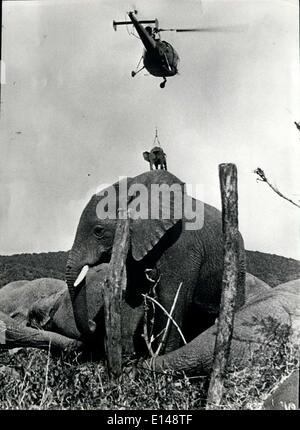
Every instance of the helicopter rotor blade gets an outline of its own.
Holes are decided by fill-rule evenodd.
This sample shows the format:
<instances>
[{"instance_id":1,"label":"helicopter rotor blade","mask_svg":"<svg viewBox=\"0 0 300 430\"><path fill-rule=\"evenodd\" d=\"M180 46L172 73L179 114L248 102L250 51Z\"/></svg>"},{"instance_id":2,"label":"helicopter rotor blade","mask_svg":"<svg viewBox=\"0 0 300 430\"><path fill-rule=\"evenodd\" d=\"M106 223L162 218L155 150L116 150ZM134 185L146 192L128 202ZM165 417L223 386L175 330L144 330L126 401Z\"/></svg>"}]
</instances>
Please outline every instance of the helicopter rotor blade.
<instances>
[{"instance_id":1,"label":"helicopter rotor blade","mask_svg":"<svg viewBox=\"0 0 300 430\"><path fill-rule=\"evenodd\" d=\"M246 28L244 26L240 26L236 25L238 26L211 27L193 28L184 28L180 29L180 28L160 29L156 30L159 32L169 31L174 32L215 32L213 33L219 32L223 33L230 32L239 32Z\"/></svg>"}]
</instances>

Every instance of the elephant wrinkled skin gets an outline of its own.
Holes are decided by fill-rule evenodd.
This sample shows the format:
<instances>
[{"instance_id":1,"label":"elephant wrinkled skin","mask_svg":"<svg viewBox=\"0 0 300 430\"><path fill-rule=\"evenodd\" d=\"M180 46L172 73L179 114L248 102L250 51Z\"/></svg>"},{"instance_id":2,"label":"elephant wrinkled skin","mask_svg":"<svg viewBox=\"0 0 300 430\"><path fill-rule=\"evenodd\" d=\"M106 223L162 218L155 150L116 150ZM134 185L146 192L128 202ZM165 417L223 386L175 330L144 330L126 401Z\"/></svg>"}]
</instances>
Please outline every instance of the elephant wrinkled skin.
<instances>
[{"instance_id":1,"label":"elephant wrinkled skin","mask_svg":"<svg viewBox=\"0 0 300 430\"><path fill-rule=\"evenodd\" d=\"M49 350L49 343L53 352L60 352L64 350L81 350L83 345L78 339L67 337L63 330L61 334L43 330L52 321L52 317L55 313L64 295L69 295L66 283L60 280L51 278L41 278L31 281L17 281L9 283L0 289L0 349L9 349L19 347L31 347ZM66 318L64 318L64 323L66 322Z\"/></svg>"},{"instance_id":2,"label":"elephant wrinkled skin","mask_svg":"<svg viewBox=\"0 0 300 430\"><path fill-rule=\"evenodd\" d=\"M295 345L299 347L300 339L300 278L278 286L274 288L266 289L263 288L261 292L249 298L249 300L242 308L238 310L235 316L233 334L231 343L229 363L237 368L242 368L248 365L252 354L261 345L272 348L272 334L276 334L278 328L284 326L290 330L290 339ZM151 367L157 370L162 370L171 369L174 371L183 371L189 374L205 374L210 372L212 367L215 342L217 327L214 325L198 336L188 344L163 356L156 357L154 363L151 363ZM264 329L269 326L269 331Z\"/></svg>"},{"instance_id":3,"label":"elephant wrinkled skin","mask_svg":"<svg viewBox=\"0 0 300 430\"><path fill-rule=\"evenodd\" d=\"M31 281L18 281L12 282L4 286L0 290L0 311L1 311L14 319L15 321L20 322L27 321L28 313L29 309L35 304L43 302L46 307L52 308L54 304L63 292L67 290L65 282L57 279L49 278L41 278Z\"/></svg>"},{"instance_id":4,"label":"elephant wrinkled skin","mask_svg":"<svg viewBox=\"0 0 300 430\"><path fill-rule=\"evenodd\" d=\"M193 332L194 322L194 315L199 315L203 330L210 326L218 315L221 293L223 266L223 241L221 212L214 207L187 196L184 191L184 184L168 171L158 170L144 173L134 178L127 178L127 204L129 209L135 206L136 194L129 192L134 187L143 185L148 192L146 198L150 212L156 204L150 191L155 186L178 186L184 209L179 217L172 216L153 219L149 216L145 219L132 219L130 230L131 243L127 260L127 278L126 301L133 308L142 304L142 293L149 292L153 284L146 275L150 273L150 278L160 279L156 291L158 300L167 311L171 309L178 286L182 284L174 314L174 318L182 329L187 340L192 339L197 333ZM116 226L116 218L108 219L103 211L99 213L99 205L107 189L93 196L82 213L77 230L73 246L70 252L66 273L67 283L72 299L75 319L79 330L88 338L90 334L86 314L86 304L82 290L85 281L82 276L87 267L94 267L110 260ZM243 241L239 235L240 252L239 265L239 281L237 297L237 308L244 304L245 259ZM196 230L186 229L190 220L187 216L188 201L200 211L195 215L202 219L204 226ZM177 331L172 326L166 341L165 351L171 351L181 346L181 339ZM170 200L160 200L158 209L171 213L175 205L175 194L170 193ZM158 309L156 314L154 333L160 333L166 324L166 316ZM120 194L122 183L115 183L109 188ZM80 283L75 289L74 284L80 273Z\"/></svg>"}]
</instances>

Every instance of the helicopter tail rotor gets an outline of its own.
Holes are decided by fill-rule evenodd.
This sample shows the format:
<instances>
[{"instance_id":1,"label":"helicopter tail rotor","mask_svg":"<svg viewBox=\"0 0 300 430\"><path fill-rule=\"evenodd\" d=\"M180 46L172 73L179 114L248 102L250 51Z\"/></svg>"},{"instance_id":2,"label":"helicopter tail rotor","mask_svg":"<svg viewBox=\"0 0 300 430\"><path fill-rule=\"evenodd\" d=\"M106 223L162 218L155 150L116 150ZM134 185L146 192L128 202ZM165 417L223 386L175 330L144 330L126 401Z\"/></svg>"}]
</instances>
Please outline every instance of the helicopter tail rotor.
<instances>
[{"instance_id":1,"label":"helicopter tail rotor","mask_svg":"<svg viewBox=\"0 0 300 430\"><path fill-rule=\"evenodd\" d=\"M117 21L113 20L113 27L116 32L118 26L121 25L133 25L132 20L128 21ZM141 24L154 24L157 28L158 26L158 20L156 19L152 19L154 20L139 20L137 21ZM135 15L139 12L135 9L131 12L128 12L129 18L131 14Z\"/></svg>"}]
</instances>

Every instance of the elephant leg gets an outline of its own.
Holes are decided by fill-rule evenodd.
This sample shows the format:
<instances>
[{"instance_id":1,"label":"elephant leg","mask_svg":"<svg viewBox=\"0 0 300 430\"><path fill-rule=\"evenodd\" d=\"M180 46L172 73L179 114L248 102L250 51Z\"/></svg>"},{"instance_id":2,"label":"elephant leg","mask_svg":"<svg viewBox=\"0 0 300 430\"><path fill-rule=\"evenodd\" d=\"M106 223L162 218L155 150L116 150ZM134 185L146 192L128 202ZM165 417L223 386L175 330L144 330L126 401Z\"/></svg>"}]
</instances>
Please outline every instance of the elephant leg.
<instances>
[{"instance_id":1,"label":"elephant leg","mask_svg":"<svg viewBox=\"0 0 300 430\"><path fill-rule=\"evenodd\" d=\"M162 347L160 352L168 353L169 352L178 349L184 343L177 329L171 321L170 321L167 335L164 341L164 345ZM156 335L160 333L162 334L158 339L157 345L155 345L155 349L157 347L163 338L164 333L167 327L168 322L168 318L165 314L161 309L156 308L155 313L155 331ZM182 313L175 310L172 314L172 317L177 324L182 331L183 323L183 317ZM169 300L158 299L159 302L164 309L170 314L171 309L169 306Z\"/></svg>"},{"instance_id":2,"label":"elephant leg","mask_svg":"<svg viewBox=\"0 0 300 430\"><path fill-rule=\"evenodd\" d=\"M235 318L229 358L230 364L241 369L247 366L248 370L253 357L257 350L263 353L278 351L278 342L282 336L282 331L277 328L285 329L287 340L298 347L300 331L299 317L300 313L299 280L296 284L292 281L261 293L237 311ZM183 371L189 374L206 374L210 372L212 367L217 329L215 324L183 347L164 356L157 357L154 364L157 370L168 369L175 371Z\"/></svg>"},{"instance_id":3,"label":"elephant leg","mask_svg":"<svg viewBox=\"0 0 300 430\"><path fill-rule=\"evenodd\" d=\"M200 269L198 259L194 258L195 264L190 264L190 260L185 258L185 248L181 246L177 246L172 249L170 247L158 264L158 268L160 275L160 282L157 291L158 302L170 313L177 295L177 297L172 316L179 327L186 341L189 341L189 336L190 324L187 324L188 316L192 306L195 289L198 285L199 273ZM177 348L184 343L183 339L179 331L174 324L170 322L168 335L166 339L165 351L171 351ZM166 327L168 319L162 311L157 311L155 316L156 320L156 333L158 333ZM192 323L197 326L197 335L199 332L198 327L200 327L201 321L201 313L198 314L198 319ZM182 264L175 265L171 263L174 261L180 261Z\"/></svg>"},{"instance_id":4,"label":"elephant leg","mask_svg":"<svg viewBox=\"0 0 300 430\"><path fill-rule=\"evenodd\" d=\"M29 327L25 327L15 323L15 321L4 313L0 312L0 349L12 349L18 347L30 347L47 350L50 348L51 352L74 351L80 351L83 347L83 343L55 333L34 329Z\"/></svg>"},{"instance_id":5,"label":"elephant leg","mask_svg":"<svg viewBox=\"0 0 300 430\"><path fill-rule=\"evenodd\" d=\"M184 342L182 336L186 339L185 321L188 309L189 309L192 296L189 291L191 287L189 282L182 281L182 276L178 277L168 277L163 274L157 292L157 300L166 311L170 314L172 308L174 304L176 295L177 295L176 303L172 313L172 317L181 331L182 335L180 333L178 329L172 321L169 322L168 332L162 350L166 353L174 350L182 346ZM168 323L168 318L162 310L156 307L155 314L155 334L164 333ZM158 341L159 342L162 338L163 334ZM179 289L180 283L182 288ZM177 296L178 289L179 291Z\"/></svg>"}]
</instances>

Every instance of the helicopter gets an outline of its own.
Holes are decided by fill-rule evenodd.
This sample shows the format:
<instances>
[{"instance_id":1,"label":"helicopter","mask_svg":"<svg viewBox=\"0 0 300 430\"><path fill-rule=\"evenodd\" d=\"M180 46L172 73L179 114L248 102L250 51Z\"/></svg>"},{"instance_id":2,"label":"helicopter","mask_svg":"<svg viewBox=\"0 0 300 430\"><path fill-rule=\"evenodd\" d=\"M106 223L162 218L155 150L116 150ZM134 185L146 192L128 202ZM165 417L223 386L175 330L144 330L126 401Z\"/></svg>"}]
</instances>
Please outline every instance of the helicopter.
<instances>
[{"instance_id":1,"label":"helicopter","mask_svg":"<svg viewBox=\"0 0 300 430\"><path fill-rule=\"evenodd\" d=\"M175 76L178 72L178 67L179 57L176 51L171 44L165 41L161 40L159 34L162 29L159 29L158 19L150 20L137 20L136 16L137 12L136 10L132 12L128 12L128 15L131 21L113 21L113 27L116 32L118 26L132 24L136 30L145 48L143 55L137 67L138 68L142 59L144 64L139 70L130 72L132 77L136 76L141 71L145 69L152 75L158 77L163 77L163 82L161 82L160 87L164 89L166 82L166 77ZM141 24L154 24L154 28L149 25L145 27Z\"/></svg>"},{"instance_id":2,"label":"helicopter","mask_svg":"<svg viewBox=\"0 0 300 430\"><path fill-rule=\"evenodd\" d=\"M139 11L135 10L127 13L129 17L130 21L113 21L113 27L116 32L118 25L133 25L137 32L144 46L144 52L137 66L137 70L131 72L131 77L135 76L145 68L151 75L163 78L163 82L160 83L160 87L164 88L167 81L166 77L171 77L178 74L178 64L180 59L178 54L172 45L166 41L160 39L160 33L165 31L178 32L224 32L242 30L241 26L220 27L198 28L189 28L183 29L173 28L167 29L159 28L159 24L157 18L150 20L138 20L136 17ZM143 66L138 70L142 59L143 61ZM141 24L147 24L146 28Z\"/></svg>"},{"instance_id":3,"label":"helicopter","mask_svg":"<svg viewBox=\"0 0 300 430\"><path fill-rule=\"evenodd\" d=\"M159 24L157 19L149 20L138 20L136 16L138 12L136 10L127 13L129 17L130 21L113 21L113 27L116 32L118 25L133 25L137 32L144 46L144 52L137 66L137 70L131 72L131 77L135 76L145 68L151 75L163 78L163 82L160 83L160 87L164 89L167 79L165 78L174 76L178 74L179 55L171 44L160 38L160 32L166 31L185 32L192 32L223 31L223 28L202 28L180 29L170 28L172 29L165 29L159 28ZM138 70L142 59L143 61L143 66ZM146 28L141 24L147 24Z\"/></svg>"}]
</instances>

